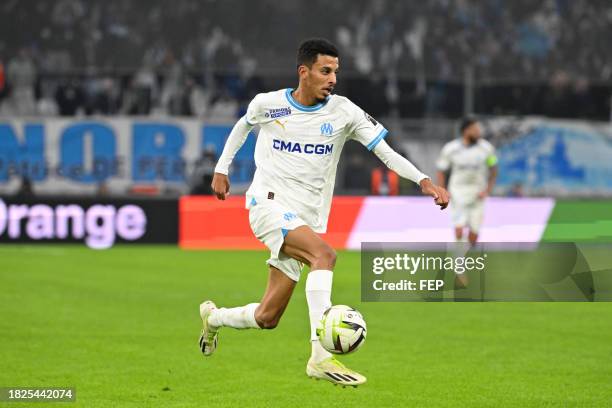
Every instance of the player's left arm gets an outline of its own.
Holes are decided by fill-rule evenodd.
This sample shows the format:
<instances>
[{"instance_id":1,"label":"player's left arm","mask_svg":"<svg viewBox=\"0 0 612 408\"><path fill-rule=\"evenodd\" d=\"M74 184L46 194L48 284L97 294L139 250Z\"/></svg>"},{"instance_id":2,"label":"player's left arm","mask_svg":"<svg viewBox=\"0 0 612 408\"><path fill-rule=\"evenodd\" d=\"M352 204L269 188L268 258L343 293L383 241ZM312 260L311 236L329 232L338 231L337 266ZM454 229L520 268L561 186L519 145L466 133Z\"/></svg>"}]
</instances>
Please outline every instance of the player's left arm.
<instances>
[{"instance_id":1,"label":"player's left arm","mask_svg":"<svg viewBox=\"0 0 612 408\"><path fill-rule=\"evenodd\" d=\"M489 168L489 173L488 177L487 188L479 194L480 198L485 198L491 194L495 185L498 171L498 169L497 165L496 165Z\"/></svg>"},{"instance_id":2,"label":"player's left arm","mask_svg":"<svg viewBox=\"0 0 612 408\"><path fill-rule=\"evenodd\" d=\"M420 171L408 160L392 149L384 140L380 140L372 150L377 156L388 168L397 173L400 177L408 179L418 184L421 188L422 194L430 196L434 198L435 203L444 209L448 206L449 200L448 192L443 188L432 183L431 179L426 175Z\"/></svg>"}]
</instances>

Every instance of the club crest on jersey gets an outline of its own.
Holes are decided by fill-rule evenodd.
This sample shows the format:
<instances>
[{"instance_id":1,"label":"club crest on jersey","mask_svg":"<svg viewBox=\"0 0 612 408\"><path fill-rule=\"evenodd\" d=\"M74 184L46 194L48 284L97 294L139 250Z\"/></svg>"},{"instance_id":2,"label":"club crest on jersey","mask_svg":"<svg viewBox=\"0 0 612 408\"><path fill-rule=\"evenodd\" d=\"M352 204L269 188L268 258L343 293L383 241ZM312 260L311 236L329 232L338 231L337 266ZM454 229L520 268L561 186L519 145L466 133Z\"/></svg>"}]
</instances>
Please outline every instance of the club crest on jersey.
<instances>
[{"instance_id":1,"label":"club crest on jersey","mask_svg":"<svg viewBox=\"0 0 612 408\"><path fill-rule=\"evenodd\" d=\"M331 136L333 132L333 128L332 124L327 122L328 123L323 123L320 128L321 134L321 135L326 136Z\"/></svg>"},{"instance_id":2,"label":"club crest on jersey","mask_svg":"<svg viewBox=\"0 0 612 408\"><path fill-rule=\"evenodd\" d=\"M264 114L265 118L269 118L273 119L277 118L291 115L291 108L289 107L285 107L281 108L272 108L267 110L269 111Z\"/></svg>"},{"instance_id":3,"label":"club crest on jersey","mask_svg":"<svg viewBox=\"0 0 612 408\"><path fill-rule=\"evenodd\" d=\"M283 214L283 218L287 221L291 221L293 219L297 218L297 216L296 214L291 212L286 212L288 213Z\"/></svg>"},{"instance_id":4,"label":"club crest on jersey","mask_svg":"<svg viewBox=\"0 0 612 408\"><path fill-rule=\"evenodd\" d=\"M333 144L301 144L297 142L285 141L273 139L273 143L272 147L277 150L284 151L292 153L299 153L319 155L324 155L331 154L333 150Z\"/></svg>"}]
</instances>

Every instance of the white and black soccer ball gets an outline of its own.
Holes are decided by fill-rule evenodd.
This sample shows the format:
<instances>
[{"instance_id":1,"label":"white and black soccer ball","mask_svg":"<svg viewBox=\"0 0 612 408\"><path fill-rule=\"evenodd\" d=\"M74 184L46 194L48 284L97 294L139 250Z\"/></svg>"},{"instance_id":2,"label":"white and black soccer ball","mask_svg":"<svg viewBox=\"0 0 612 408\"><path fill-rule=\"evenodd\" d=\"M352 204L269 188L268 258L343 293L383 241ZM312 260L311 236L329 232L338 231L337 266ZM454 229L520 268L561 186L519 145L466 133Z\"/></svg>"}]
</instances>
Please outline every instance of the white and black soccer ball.
<instances>
[{"instance_id":1,"label":"white and black soccer ball","mask_svg":"<svg viewBox=\"0 0 612 408\"><path fill-rule=\"evenodd\" d=\"M346 305L335 305L325 311L318 325L316 331L320 344L328 351L335 354L347 354L353 352L362 346L365 341L367 330L365 321L360 312Z\"/></svg>"}]
</instances>

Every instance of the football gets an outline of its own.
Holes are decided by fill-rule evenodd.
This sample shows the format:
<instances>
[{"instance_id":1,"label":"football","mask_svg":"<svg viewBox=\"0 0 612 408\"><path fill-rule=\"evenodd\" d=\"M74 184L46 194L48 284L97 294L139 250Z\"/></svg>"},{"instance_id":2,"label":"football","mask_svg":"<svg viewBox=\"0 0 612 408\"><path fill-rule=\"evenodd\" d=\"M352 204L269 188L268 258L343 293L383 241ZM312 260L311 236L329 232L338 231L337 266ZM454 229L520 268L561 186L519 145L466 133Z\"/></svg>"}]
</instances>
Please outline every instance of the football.
<instances>
[{"instance_id":1,"label":"football","mask_svg":"<svg viewBox=\"0 0 612 408\"><path fill-rule=\"evenodd\" d=\"M322 346L331 353L338 354L347 354L353 352L359 348L364 344L367 332L366 323L360 312L346 305L335 305L325 311L321 319L317 328L317 335Z\"/></svg>"}]
</instances>

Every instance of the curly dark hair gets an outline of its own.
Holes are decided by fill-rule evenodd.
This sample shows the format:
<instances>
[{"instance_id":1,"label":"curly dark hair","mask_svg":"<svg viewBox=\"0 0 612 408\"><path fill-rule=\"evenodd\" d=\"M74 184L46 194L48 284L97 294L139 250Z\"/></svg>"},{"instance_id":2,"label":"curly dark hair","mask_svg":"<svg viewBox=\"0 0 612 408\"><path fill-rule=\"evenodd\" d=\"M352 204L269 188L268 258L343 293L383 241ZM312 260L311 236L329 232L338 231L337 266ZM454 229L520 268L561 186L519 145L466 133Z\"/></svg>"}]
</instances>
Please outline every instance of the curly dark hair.
<instances>
[{"instance_id":1,"label":"curly dark hair","mask_svg":"<svg viewBox=\"0 0 612 408\"><path fill-rule=\"evenodd\" d=\"M304 65L308 66L309 68L316 62L318 54L325 55L334 57L338 57L339 55L338 51L335 45L326 39L318 38L313 38L304 41L300 44L297 55L297 66Z\"/></svg>"}]
</instances>

